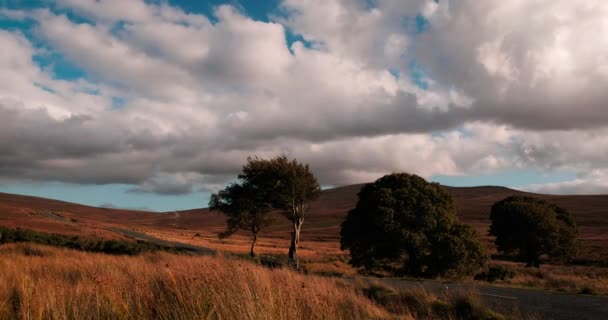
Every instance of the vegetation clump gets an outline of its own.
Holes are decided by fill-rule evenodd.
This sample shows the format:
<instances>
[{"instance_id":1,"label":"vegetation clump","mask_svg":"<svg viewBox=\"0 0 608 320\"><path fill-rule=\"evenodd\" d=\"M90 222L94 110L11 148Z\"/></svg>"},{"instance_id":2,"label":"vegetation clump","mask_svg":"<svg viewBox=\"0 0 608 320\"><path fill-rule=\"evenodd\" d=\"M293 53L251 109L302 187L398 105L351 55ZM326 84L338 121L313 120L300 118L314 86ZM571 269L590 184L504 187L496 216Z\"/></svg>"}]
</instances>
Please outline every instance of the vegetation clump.
<instances>
[{"instance_id":1,"label":"vegetation clump","mask_svg":"<svg viewBox=\"0 0 608 320\"><path fill-rule=\"evenodd\" d=\"M511 279L515 277L516 275L515 271L505 266L493 264L489 266L487 270L475 276L475 280L484 280L490 282L494 282L499 280L502 281L506 281Z\"/></svg>"},{"instance_id":2,"label":"vegetation clump","mask_svg":"<svg viewBox=\"0 0 608 320\"><path fill-rule=\"evenodd\" d=\"M343 250L349 250L351 258L350 263L368 272L380 270L398 275L409 275L425 277L458 277L477 274L486 264L487 255L474 230L470 227L458 222L455 206L452 198L448 192L438 184L429 182L415 175L401 173L384 176L374 183L364 186L358 195L359 199L355 208L349 212L345 222L341 225L341 246Z\"/></svg>"},{"instance_id":3,"label":"vegetation clump","mask_svg":"<svg viewBox=\"0 0 608 320\"><path fill-rule=\"evenodd\" d=\"M501 320L506 318L504 316L493 311L483 304L478 294L467 291L460 291L439 297L421 289L413 289L396 291L386 286L379 284L374 284L369 287L362 290L365 296L372 300L393 314L400 315L410 315L417 319L429 320L440 319L463 320Z\"/></svg>"},{"instance_id":4,"label":"vegetation clump","mask_svg":"<svg viewBox=\"0 0 608 320\"><path fill-rule=\"evenodd\" d=\"M577 248L577 229L575 221L566 210L556 205L540 199L524 196L512 196L493 204L491 211L491 221L490 234L496 237L495 243L499 251L506 255L512 256L530 266L539 267L543 256L547 257L554 262L564 262L569 260L575 255Z\"/></svg>"},{"instance_id":5,"label":"vegetation clump","mask_svg":"<svg viewBox=\"0 0 608 320\"><path fill-rule=\"evenodd\" d=\"M118 254L134 255L146 252L162 250L167 251L179 251L185 249L157 245L146 241L138 240L133 242L109 239L103 239L92 237L85 237L54 234L33 231L33 230L19 228L13 229L4 227L0 227L0 244L25 242L39 244L61 247L91 252L96 252L119 255Z\"/></svg>"}]
</instances>

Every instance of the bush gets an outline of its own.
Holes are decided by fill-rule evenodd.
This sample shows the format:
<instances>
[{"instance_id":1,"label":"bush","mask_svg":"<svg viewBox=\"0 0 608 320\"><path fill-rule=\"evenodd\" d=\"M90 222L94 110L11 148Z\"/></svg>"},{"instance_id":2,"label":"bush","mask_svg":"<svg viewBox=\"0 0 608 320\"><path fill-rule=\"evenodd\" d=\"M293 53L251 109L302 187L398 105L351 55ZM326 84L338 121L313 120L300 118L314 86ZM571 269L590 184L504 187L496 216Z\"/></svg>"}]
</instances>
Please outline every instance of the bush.
<instances>
[{"instance_id":1,"label":"bush","mask_svg":"<svg viewBox=\"0 0 608 320\"><path fill-rule=\"evenodd\" d=\"M452 315L454 319L473 320L503 320L505 317L489 309L488 307L484 306L478 294L467 294L466 293L451 297Z\"/></svg>"},{"instance_id":2,"label":"bush","mask_svg":"<svg viewBox=\"0 0 608 320\"><path fill-rule=\"evenodd\" d=\"M33 247L28 245L20 248L21 249L21 253L25 256L42 257L47 256L47 253L40 249L41 248Z\"/></svg>"},{"instance_id":3,"label":"bush","mask_svg":"<svg viewBox=\"0 0 608 320\"><path fill-rule=\"evenodd\" d=\"M380 301L385 299L389 297L397 295L397 292L393 289L387 286L380 284L372 284L370 287L362 289L365 296L371 299L376 301Z\"/></svg>"},{"instance_id":4,"label":"bush","mask_svg":"<svg viewBox=\"0 0 608 320\"><path fill-rule=\"evenodd\" d=\"M485 280L489 282L494 282L498 280L505 281L514 278L516 274L513 270L505 266L497 265L489 265L488 270L475 276L475 280Z\"/></svg>"}]
</instances>

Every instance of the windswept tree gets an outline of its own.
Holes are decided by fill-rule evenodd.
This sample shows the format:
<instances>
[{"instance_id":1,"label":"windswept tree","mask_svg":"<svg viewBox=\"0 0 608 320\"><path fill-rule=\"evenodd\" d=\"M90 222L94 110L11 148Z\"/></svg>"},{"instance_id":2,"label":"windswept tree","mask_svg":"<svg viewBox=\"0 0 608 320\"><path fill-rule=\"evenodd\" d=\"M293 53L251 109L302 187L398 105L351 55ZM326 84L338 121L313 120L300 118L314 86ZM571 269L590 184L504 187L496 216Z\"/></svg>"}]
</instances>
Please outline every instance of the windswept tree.
<instances>
[{"instance_id":1,"label":"windswept tree","mask_svg":"<svg viewBox=\"0 0 608 320\"><path fill-rule=\"evenodd\" d=\"M300 236L301 229L312 201L316 199L320 194L320 186L314 175L311 171L308 164L299 163L296 159L290 160L285 156L280 156L268 160L255 157L247 159L247 163L239 177L244 183L253 185L259 190L264 190L268 197L274 208L279 209L284 216L291 222L293 230L292 229L291 241L289 251L289 259L293 261L296 257Z\"/></svg>"},{"instance_id":2,"label":"windswept tree","mask_svg":"<svg viewBox=\"0 0 608 320\"><path fill-rule=\"evenodd\" d=\"M430 183L418 176L404 173L385 175L373 183L365 185L358 195L359 199L355 208L350 211L341 226L341 249L350 251L350 264L363 269L368 272L383 271L398 275L403 274L426 277L448 276L455 277L475 274L485 266L487 255L475 232L471 227L458 222L455 206L451 195L437 183Z\"/></svg>"},{"instance_id":3,"label":"windswept tree","mask_svg":"<svg viewBox=\"0 0 608 320\"><path fill-rule=\"evenodd\" d=\"M267 200L267 195L262 191L258 190L250 184L245 183L241 184L237 183L233 183L217 193L212 195L209 204L210 209L220 211L228 216L227 223L227 229L220 234L220 238L227 238L239 230L239 229L251 232L252 236L250 255L254 258L255 254L254 250L260 230L272 223L271 205Z\"/></svg>"},{"instance_id":4,"label":"windswept tree","mask_svg":"<svg viewBox=\"0 0 608 320\"><path fill-rule=\"evenodd\" d=\"M540 199L524 196L512 196L493 204L491 211L491 221L490 234L496 236L495 244L500 252L509 255L513 255L528 266L540 267L541 257L545 256L554 261L563 262L568 260L575 255L577 247L577 229L575 221L566 210L556 205Z\"/></svg>"}]
</instances>

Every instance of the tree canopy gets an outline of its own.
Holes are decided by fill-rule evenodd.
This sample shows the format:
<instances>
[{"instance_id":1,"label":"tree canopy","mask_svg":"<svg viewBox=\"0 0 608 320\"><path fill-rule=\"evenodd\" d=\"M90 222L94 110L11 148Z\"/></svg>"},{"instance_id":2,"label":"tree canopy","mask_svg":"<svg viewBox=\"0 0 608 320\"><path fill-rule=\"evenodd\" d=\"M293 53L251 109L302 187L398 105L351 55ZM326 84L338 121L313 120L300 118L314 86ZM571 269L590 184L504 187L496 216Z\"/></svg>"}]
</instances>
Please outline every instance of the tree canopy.
<instances>
[{"instance_id":1,"label":"tree canopy","mask_svg":"<svg viewBox=\"0 0 608 320\"><path fill-rule=\"evenodd\" d=\"M284 216L291 221L293 227L292 236L289 252L289 259L295 259L300 236L300 232L310 205L311 201L315 200L320 194L320 186L317 180L307 164L299 163L296 159L290 160L285 156L281 156L270 159L263 159L255 157L247 159L247 163L239 177L244 183L253 186L265 195L267 200L274 208L279 209Z\"/></svg>"},{"instance_id":2,"label":"tree canopy","mask_svg":"<svg viewBox=\"0 0 608 320\"><path fill-rule=\"evenodd\" d=\"M455 206L450 194L438 184L428 182L419 176L402 173L383 176L374 183L365 185L358 195L359 199L356 207L349 212L346 220L341 227L341 248L350 250L351 264L356 267L360 267L369 272L380 269L394 273L428 277L473 275L484 266L487 258L484 248L480 245L477 235L473 229L458 222Z\"/></svg>"},{"instance_id":3,"label":"tree canopy","mask_svg":"<svg viewBox=\"0 0 608 320\"><path fill-rule=\"evenodd\" d=\"M518 260L526 262L528 266L540 267L541 257L545 256L554 261L566 261L573 257L576 252L577 242L576 238L578 233L575 221L566 210L544 200L525 196L512 196L493 204L491 211L492 224L490 228L490 234L496 236L495 243L499 251L509 255L514 255Z\"/></svg>"},{"instance_id":4,"label":"tree canopy","mask_svg":"<svg viewBox=\"0 0 608 320\"><path fill-rule=\"evenodd\" d=\"M272 205L267 201L267 196L262 190L258 190L250 184L246 182L244 183L233 183L217 193L212 195L209 205L211 210L217 210L222 212L228 216L227 223L227 230L220 234L221 238L228 237L240 229L251 232L253 237L250 253L251 256L255 256L254 248L257 241L257 236L261 229L271 224L273 220L271 215Z\"/></svg>"}]
</instances>

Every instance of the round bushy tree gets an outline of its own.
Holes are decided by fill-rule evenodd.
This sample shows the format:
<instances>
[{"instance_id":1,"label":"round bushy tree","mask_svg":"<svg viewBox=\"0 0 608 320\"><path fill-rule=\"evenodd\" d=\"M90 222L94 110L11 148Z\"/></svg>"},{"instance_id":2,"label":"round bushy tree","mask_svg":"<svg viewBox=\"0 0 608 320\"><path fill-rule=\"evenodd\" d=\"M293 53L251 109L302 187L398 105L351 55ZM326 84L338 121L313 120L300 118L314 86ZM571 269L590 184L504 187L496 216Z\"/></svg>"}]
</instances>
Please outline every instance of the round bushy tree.
<instances>
[{"instance_id":1,"label":"round bushy tree","mask_svg":"<svg viewBox=\"0 0 608 320\"><path fill-rule=\"evenodd\" d=\"M343 250L349 250L351 258L350 263L369 272L381 269L396 274L405 274L428 277L474 275L484 266L487 259L485 251L479 242L477 235L470 227L458 223L455 206L451 195L438 184L428 182L419 176L401 173L384 176L373 183L365 185L358 195L359 200L355 208L350 211L341 228L341 246Z\"/></svg>"},{"instance_id":2,"label":"round bushy tree","mask_svg":"<svg viewBox=\"0 0 608 320\"><path fill-rule=\"evenodd\" d=\"M492 224L490 228L490 234L496 236L495 244L500 252L509 255L513 255L521 261L526 262L528 266L540 267L541 257L545 255L552 260L561 262L569 260L576 253L577 245L577 229L575 221L566 210L544 200L525 196L512 196L493 204L491 211Z\"/></svg>"}]
</instances>

